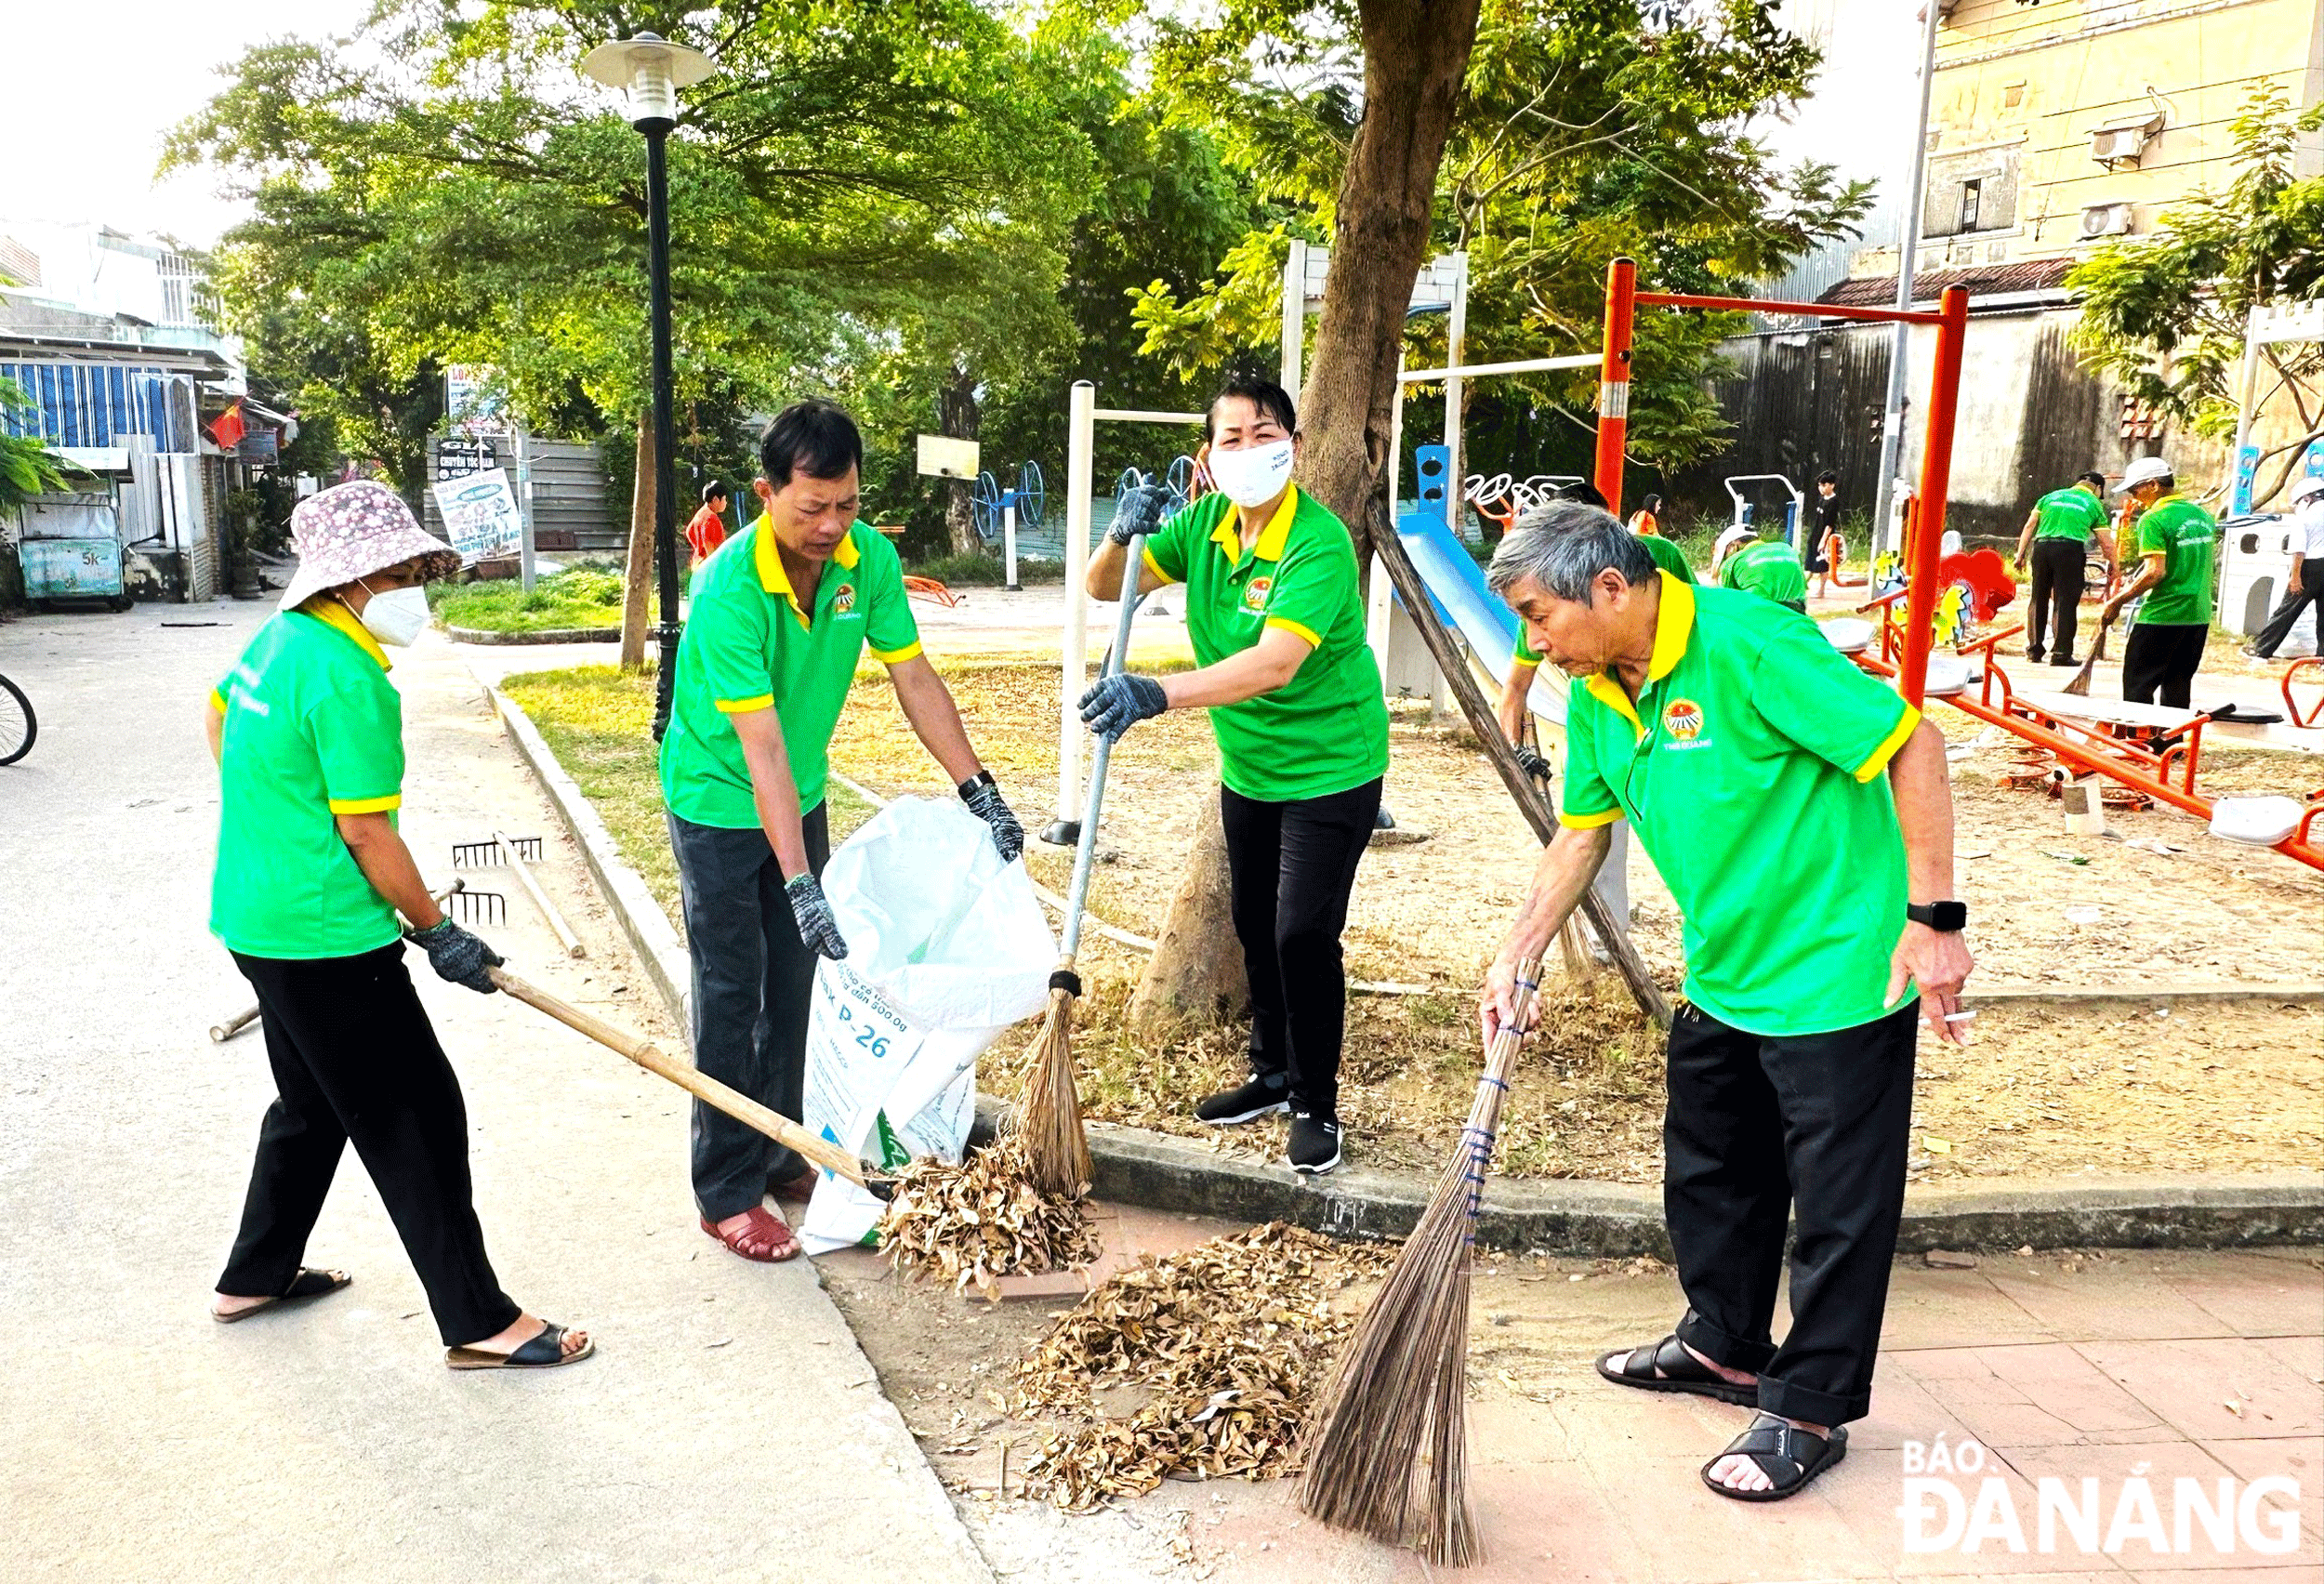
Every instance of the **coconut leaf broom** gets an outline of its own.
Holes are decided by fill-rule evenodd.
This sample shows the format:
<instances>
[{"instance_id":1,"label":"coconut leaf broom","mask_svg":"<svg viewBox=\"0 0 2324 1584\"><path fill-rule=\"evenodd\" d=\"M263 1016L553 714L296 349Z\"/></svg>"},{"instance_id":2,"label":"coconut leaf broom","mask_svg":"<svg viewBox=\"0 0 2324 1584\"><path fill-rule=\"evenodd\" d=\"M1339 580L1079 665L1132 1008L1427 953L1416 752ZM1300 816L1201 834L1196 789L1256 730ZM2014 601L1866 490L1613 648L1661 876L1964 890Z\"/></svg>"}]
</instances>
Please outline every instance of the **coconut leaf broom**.
<instances>
[{"instance_id":1,"label":"coconut leaf broom","mask_svg":"<svg viewBox=\"0 0 2324 1584\"><path fill-rule=\"evenodd\" d=\"M1525 963L1519 974L1513 1019L1494 1039L1459 1142L1414 1231L1364 1317L1310 1423L1300 1504L1303 1511L1329 1525L1415 1549L1433 1564L1468 1565L1483 1558L1466 1485L1465 1371L1474 1228L1499 1114L1538 985L1538 959Z\"/></svg>"}]
</instances>

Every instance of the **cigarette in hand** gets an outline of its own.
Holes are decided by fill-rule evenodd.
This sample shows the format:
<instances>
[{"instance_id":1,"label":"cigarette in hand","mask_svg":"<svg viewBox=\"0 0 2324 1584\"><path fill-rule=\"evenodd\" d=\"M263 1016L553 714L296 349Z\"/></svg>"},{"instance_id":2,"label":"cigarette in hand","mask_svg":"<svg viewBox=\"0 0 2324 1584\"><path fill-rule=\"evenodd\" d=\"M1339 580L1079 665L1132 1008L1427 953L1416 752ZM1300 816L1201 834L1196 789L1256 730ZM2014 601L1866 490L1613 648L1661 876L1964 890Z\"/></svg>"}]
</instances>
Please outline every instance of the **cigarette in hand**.
<instances>
[{"instance_id":1,"label":"cigarette in hand","mask_svg":"<svg viewBox=\"0 0 2324 1584\"><path fill-rule=\"evenodd\" d=\"M1978 1014L1974 1010L1962 1010L1945 1015L1943 1021L1948 1023L1959 1023L1975 1020Z\"/></svg>"}]
</instances>

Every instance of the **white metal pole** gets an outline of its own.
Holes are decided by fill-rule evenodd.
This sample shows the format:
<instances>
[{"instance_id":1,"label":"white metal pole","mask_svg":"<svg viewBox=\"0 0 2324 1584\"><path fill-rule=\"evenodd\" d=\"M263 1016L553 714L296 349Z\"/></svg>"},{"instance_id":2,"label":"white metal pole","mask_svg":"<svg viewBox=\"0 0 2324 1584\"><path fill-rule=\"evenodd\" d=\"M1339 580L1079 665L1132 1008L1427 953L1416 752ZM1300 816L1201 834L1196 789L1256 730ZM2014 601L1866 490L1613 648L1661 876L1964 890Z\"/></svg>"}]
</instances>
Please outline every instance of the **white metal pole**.
<instances>
[{"instance_id":1,"label":"white metal pole","mask_svg":"<svg viewBox=\"0 0 2324 1584\"><path fill-rule=\"evenodd\" d=\"M2231 481L2240 478L2244 455L2253 423L2259 357L2259 323L2262 310L2253 307L2249 316L2238 389L2238 424L2229 461ZM2256 469L2251 484L2238 509L2245 512L2255 510L2258 504ZM2229 499L2230 512L2238 509L2236 492L2231 482Z\"/></svg>"},{"instance_id":2,"label":"white metal pole","mask_svg":"<svg viewBox=\"0 0 2324 1584\"><path fill-rule=\"evenodd\" d=\"M1019 591L1021 587L1018 574L1017 552L1017 512L1012 493L1003 506L1003 521L1005 585L1009 591Z\"/></svg>"},{"instance_id":3,"label":"white metal pole","mask_svg":"<svg viewBox=\"0 0 2324 1584\"><path fill-rule=\"evenodd\" d=\"M1069 844L1076 840L1081 812L1084 729L1076 708L1086 682L1086 622L1088 599L1084 587L1091 535L1095 389L1090 381L1076 381L1070 391L1064 565L1064 618L1063 634L1057 819L1043 838L1055 844Z\"/></svg>"},{"instance_id":4,"label":"white metal pole","mask_svg":"<svg viewBox=\"0 0 2324 1584\"><path fill-rule=\"evenodd\" d=\"M520 554L521 587L527 594L534 589L535 579L535 538L526 429L520 426L515 434L517 468L517 494L521 529Z\"/></svg>"},{"instance_id":5,"label":"white metal pole","mask_svg":"<svg viewBox=\"0 0 2324 1584\"><path fill-rule=\"evenodd\" d=\"M1462 442L1463 382L1458 376L1448 375L1446 383L1445 442L1446 446L1447 527L1459 537L1465 502L1464 454ZM1462 363L1468 289L1468 256L1463 252L1455 254L1456 270L1449 308L1447 332L1447 369L1458 369Z\"/></svg>"},{"instance_id":6,"label":"white metal pole","mask_svg":"<svg viewBox=\"0 0 2324 1584\"><path fill-rule=\"evenodd\" d=\"M1283 283L1281 315L1281 385L1298 401L1302 376L1305 283L1309 244L1295 238L1289 244Z\"/></svg>"},{"instance_id":7,"label":"white metal pole","mask_svg":"<svg viewBox=\"0 0 2324 1584\"><path fill-rule=\"evenodd\" d=\"M1377 554L1371 559L1367 607L1367 638L1387 691L1393 691L1389 661L1393 626L1393 595L1387 573ZM1397 517L1400 510L1403 381L1402 377L1403 353L1399 349L1399 377L1392 399L1391 437L1388 469L1389 532L1397 532Z\"/></svg>"},{"instance_id":8,"label":"white metal pole","mask_svg":"<svg viewBox=\"0 0 2324 1584\"><path fill-rule=\"evenodd\" d=\"M1901 312L1911 310L1916 256L1921 233L1926 160L1926 132L1932 99L1936 38L1940 17L1940 0L1926 0L1918 113L1912 125L1907 207L1901 227L1895 309ZM1901 457L1909 325L1899 321L1894 327L1868 566L1886 547L1892 499Z\"/></svg>"}]
</instances>

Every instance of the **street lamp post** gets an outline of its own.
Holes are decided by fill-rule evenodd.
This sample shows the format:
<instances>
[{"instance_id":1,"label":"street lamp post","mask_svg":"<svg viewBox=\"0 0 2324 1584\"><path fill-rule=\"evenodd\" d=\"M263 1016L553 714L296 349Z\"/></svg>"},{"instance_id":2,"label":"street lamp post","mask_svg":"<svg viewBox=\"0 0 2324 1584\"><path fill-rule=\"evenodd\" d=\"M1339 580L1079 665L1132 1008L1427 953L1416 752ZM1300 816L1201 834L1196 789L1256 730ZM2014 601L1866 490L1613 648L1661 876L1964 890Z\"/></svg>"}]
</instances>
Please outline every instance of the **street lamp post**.
<instances>
[{"instance_id":1,"label":"street lamp post","mask_svg":"<svg viewBox=\"0 0 2324 1584\"><path fill-rule=\"evenodd\" d=\"M651 732L660 740L669 719L680 635L674 469L674 435L666 139L676 119L676 90L701 81L713 72L711 60L700 52L649 33L597 46L581 61L581 70L595 81L627 91L631 123L644 137L647 152L647 193L652 358L651 379L655 471L654 521L656 576L660 611L655 710Z\"/></svg>"}]
</instances>

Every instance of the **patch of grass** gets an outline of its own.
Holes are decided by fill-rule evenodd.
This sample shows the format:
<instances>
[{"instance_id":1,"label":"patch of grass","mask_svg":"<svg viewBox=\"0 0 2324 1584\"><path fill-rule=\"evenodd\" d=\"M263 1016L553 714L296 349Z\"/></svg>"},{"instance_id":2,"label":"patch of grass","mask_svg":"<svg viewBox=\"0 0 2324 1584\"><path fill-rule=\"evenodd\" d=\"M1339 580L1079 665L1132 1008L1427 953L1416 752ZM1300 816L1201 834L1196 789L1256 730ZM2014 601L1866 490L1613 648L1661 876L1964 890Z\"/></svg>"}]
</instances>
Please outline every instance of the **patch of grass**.
<instances>
[{"instance_id":1,"label":"patch of grass","mask_svg":"<svg viewBox=\"0 0 2324 1584\"><path fill-rule=\"evenodd\" d=\"M431 609L445 626L501 632L528 632L563 628L618 627L623 614L624 583L622 574L609 567L584 564L538 579L529 594L517 579L498 579L463 584L430 584L428 592ZM656 602L649 596L650 610Z\"/></svg>"}]
</instances>

